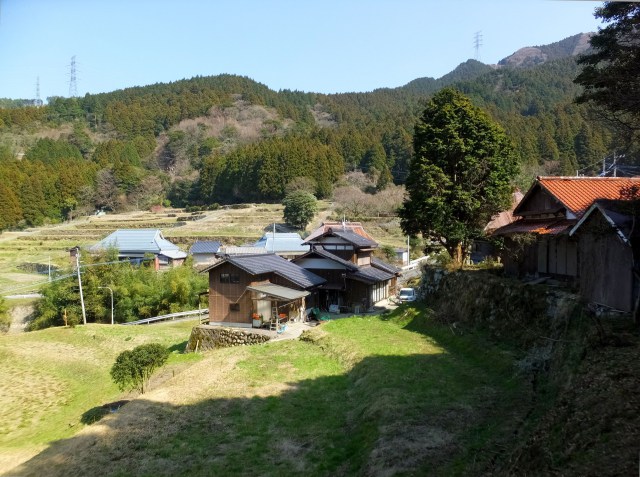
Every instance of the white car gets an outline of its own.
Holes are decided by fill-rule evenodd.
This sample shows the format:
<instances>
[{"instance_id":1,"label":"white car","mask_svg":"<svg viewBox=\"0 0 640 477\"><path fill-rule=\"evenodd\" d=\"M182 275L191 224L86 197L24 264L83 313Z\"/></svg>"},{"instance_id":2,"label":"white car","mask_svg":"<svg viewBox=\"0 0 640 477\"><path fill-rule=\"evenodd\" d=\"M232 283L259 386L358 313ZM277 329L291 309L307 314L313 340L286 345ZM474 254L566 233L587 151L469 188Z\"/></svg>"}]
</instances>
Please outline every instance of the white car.
<instances>
[{"instance_id":1,"label":"white car","mask_svg":"<svg viewBox=\"0 0 640 477\"><path fill-rule=\"evenodd\" d=\"M416 300L416 292L414 288L401 288L400 292L399 293L398 298L400 302L412 302Z\"/></svg>"}]
</instances>

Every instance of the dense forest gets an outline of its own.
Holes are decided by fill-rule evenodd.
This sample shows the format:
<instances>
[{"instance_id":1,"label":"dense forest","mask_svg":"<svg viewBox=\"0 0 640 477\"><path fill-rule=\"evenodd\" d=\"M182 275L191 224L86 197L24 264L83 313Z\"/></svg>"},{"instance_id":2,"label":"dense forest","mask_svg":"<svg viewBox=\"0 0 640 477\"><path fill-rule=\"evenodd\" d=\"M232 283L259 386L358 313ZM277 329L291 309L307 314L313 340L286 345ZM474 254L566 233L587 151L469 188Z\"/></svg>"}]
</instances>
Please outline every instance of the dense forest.
<instances>
[{"instance_id":1,"label":"dense forest","mask_svg":"<svg viewBox=\"0 0 640 477\"><path fill-rule=\"evenodd\" d=\"M359 170L370 176L379 189L405 181L411 156L414 123L430 96L444 86L455 86L503 126L517 150L521 171L515 183L526 188L535 174L596 173L602 158L614 151L613 133L588 117L587 107L573 101L580 91L573 81L580 71L574 56L567 56L579 34L544 49L552 60L523 67L489 66L471 59L440 79L419 78L402 87L378 89L371 92L327 95L286 90L276 92L249 78L231 75L201 77L75 98L50 97L46 106L35 107L22 100L1 100L0 106L0 230L58 221L98 209L111 210L146 207L161 203L179 206L250 201L279 201L284 197L287 184L300 176L312 180L317 197L330 197L334 183L345 172Z\"/></svg>"}]
</instances>

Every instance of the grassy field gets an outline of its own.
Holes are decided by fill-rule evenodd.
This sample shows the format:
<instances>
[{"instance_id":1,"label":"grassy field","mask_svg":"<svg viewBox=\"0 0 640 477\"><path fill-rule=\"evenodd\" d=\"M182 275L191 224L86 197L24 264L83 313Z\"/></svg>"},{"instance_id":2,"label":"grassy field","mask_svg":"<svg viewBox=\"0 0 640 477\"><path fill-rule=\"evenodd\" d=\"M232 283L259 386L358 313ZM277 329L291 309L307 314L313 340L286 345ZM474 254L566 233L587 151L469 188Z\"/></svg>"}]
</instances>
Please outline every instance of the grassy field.
<instances>
[{"instance_id":1,"label":"grassy field","mask_svg":"<svg viewBox=\"0 0 640 477\"><path fill-rule=\"evenodd\" d=\"M51 442L70 437L83 427L84 414L101 405L119 399L122 395L109 377L109 370L119 352L147 342L158 342L181 351L188 338L193 322L163 324L146 327L94 325L72 328L56 328L10 336L0 336L0 460L0 471L38 452ZM172 352L167 369L171 371L199 359L199 356Z\"/></svg>"},{"instance_id":2,"label":"grassy field","mask_svg":"<svg viewBox=\"0 0 640 477\"><path fill-rule=\"evenodd\" d=\"M18 442L14 450L53 441L40 454L11 471L11 475L203 475L294 475L317 476L354 475L477 475L505 439L509 439L519 413L517 404L523 400L521 382L514 376L512 354L488 345L479 335L457 336L432 322L424 308L403 306L391 314L335 320L314 329L299 340L212 351L154 390L130 402L119 411L69 437L78 427L79 415L102 401L118 397L112 385L105 382L101 354L108 363L129 333L93 338L102 328L49 330L3 346L2 353L19 353L31 348L39 363L51 361L47 366L20 365L22 393L38 395L38 419L24 404L13 404L14 410L4 419L14 434L3 443ZM167 326L163 339L167 342L182 340L179 330ZM79 395L96 386L106 398L91 400ZM81 372L89 374L82 384L71 384L64 378ZM128 344L143 342L145 326ZM41 431L29 430L38 421ZM93 373L91 369L102 366L103 371ZM43 388L32 394L30 386Z\"/></svg>"}]
</instances>

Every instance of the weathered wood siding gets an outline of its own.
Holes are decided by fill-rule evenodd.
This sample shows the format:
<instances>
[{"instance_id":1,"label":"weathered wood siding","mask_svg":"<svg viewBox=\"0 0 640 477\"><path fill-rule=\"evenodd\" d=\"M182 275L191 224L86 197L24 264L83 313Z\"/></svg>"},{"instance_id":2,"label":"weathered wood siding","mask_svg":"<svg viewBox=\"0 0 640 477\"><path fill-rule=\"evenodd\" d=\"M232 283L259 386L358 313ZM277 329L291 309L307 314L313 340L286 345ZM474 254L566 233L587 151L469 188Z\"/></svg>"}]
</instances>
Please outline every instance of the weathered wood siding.
<instances>
[{"instance_id":1,"label":"weathered wood siding","mask_svg":"<svg viewBox=\"0 0 640 477\"><path fill-rule=\"evenodd\" d=\"M631 247L625 243L605 221L600 214L593 214L580 228L578 234L579 239L580 275L580 293L587 301L602 304L623 311L630 312L633 308L633 259Z\"/></svg>"},{"instance_id":2,"label":"weathered wood siding","mask_svg":"<svg viewBox=\"0 0 640 477\"><path fill-rule=\"evenodd\" d=\"M249 293L244 293L248 285L254 280L253 276L229 263L225 263L209 271L209 318L211 322L251 323L252 301ZM229 274L238 275L239 279L239 283L221 283L220 278L221 274ZM230 305L237 302L239 306L239 311L234 311L230 309Z\"/></svg>"}]
</instances>

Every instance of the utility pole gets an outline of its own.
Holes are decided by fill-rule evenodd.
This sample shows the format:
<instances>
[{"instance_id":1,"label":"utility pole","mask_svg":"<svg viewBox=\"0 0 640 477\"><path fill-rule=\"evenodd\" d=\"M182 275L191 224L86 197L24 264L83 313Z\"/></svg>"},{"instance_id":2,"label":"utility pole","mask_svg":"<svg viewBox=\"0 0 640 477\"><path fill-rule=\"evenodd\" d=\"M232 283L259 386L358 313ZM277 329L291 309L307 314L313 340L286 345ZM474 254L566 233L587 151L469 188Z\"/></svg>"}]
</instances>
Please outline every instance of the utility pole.
<instances>
[{"instance_id":1,"label":"utility pole","mask_svg":"<svg viewBox=\"0 0 640 477\"><path fill-rule=\"evenodd\" d=\"M80 258L80 250L78 247L76 255L76 264L78 280L79 285L79 289L81 304L83 320L83 324L86 325L86 314L83 295L80 266L79 262Z\"/></svg>"}]
</instances>

